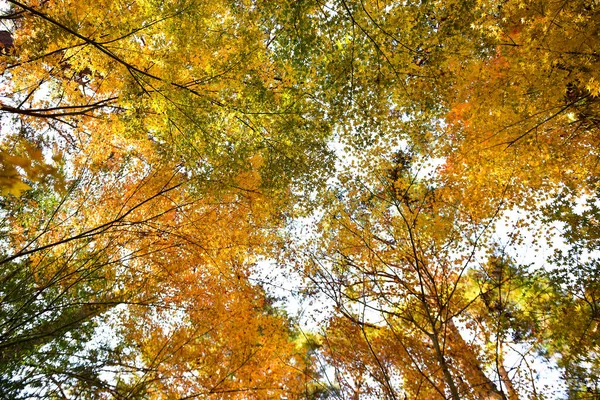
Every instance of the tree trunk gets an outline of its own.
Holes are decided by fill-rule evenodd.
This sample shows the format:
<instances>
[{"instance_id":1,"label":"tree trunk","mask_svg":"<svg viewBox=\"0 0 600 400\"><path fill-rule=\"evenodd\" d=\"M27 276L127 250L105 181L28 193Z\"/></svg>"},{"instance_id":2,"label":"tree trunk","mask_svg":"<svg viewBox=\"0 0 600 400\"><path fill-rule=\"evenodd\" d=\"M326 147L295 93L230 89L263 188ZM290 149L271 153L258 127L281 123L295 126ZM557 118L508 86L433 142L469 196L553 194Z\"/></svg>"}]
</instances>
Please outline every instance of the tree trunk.
<instances>
[{"instance_id":1,"label":"tree trunk","mask_svg":"<svg viewBox=\"0 0 600 400\"><path fill-rule=\"evenodd\" d=\"M473 349L463 338L455 324L450 320L447 324L447 339L449 343L449 347L453 358L459 361L465 379L480 399L489 400L507 400L505 395L497 387L495 383L486 376L481 366L477 355Z\"/></svg>"},{"instance_id":2,"label":"tree trunk","mask_svg":"<svg viewBox=\"0 0 600 400\"><path fill-rule=\"evenodd\" d=\"M499 372L502 382L505 386L508 393L508 400L519 400L519 396L513 385L511 380L503 364L502 357L499 360Z\"/></svg>"}]
</instances>

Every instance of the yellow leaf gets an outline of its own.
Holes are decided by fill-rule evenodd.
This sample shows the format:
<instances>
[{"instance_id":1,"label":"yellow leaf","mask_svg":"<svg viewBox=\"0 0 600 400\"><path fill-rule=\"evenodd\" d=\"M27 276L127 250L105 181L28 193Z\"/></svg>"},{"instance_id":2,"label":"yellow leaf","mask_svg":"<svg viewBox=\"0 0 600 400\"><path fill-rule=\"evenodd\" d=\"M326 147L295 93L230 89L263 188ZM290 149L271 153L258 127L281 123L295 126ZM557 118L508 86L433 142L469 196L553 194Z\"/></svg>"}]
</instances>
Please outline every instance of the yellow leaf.
<instances>
[{"instance_id":1,"label":"yellow leaf","mask_svg":"<svg viewBox=\"0 0 600 400\"><path fill-rule=\"evenodd\" d=\"M16 197L20 197L22 193L23 192L27 190L31 189L31 186L21 181L16 181L15 183L9 186L2 187L0 191L0 195L1 194L5 196L9 194L11 194Z\"/></svg>"}]
</instances>

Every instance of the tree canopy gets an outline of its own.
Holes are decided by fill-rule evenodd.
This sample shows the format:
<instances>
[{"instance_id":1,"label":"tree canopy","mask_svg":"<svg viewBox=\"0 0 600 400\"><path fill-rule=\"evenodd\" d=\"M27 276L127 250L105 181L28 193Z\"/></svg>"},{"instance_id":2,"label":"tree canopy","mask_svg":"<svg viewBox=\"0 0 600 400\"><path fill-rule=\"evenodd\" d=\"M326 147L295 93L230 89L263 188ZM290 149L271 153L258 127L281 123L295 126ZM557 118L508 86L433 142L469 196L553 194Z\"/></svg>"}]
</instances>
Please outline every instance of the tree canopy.
<instances>
[{"instance_id":1,"label":"tree canopy","mask_svg":"<svg viewBox=\"0 0 600 400\"><path fill-rule=\"evenodd\" d=\"M599 266L600 4L592 0L335 0L331 1L221 0L122 1L8 0L0 15L0 396L17 399L504 399L597 399L600 395L600 270ZM276 274L283 274L287 296L277 289ZM290 310L307 306L298 316Z\"/></svg>"}]
</instances>

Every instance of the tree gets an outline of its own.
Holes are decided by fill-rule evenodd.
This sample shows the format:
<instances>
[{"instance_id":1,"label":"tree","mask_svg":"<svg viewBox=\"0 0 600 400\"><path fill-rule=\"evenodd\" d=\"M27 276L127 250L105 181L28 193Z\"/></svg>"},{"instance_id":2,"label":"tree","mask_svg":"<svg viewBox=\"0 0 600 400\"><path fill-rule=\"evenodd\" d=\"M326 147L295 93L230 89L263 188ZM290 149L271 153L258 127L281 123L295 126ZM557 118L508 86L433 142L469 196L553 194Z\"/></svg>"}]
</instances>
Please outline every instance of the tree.
<instances>
[{"instance_id":1,"label":"tree","mask_svg":"<svg viewBox=\"0 0 600 400\"><path fill-rule=\"evenodd\" d=\"M52 185L39 185L6 208L5 257L0 261L5 267L3 315L4 393L12 397L26 397L29 392L44 398L58 392L58 396L116 397L147 396L151 397L220 395L265 398L281 393L299 397L306 382L315 379L302 353L297 351L285 316L270 308L264 291L247 280L254 258L265 252L280 219L271 213L281 198L264 196L260 190L260 157L249 161L251 168L218 192L216 184L188 177L181 166L165 165L158 157L151 163L152 153L139 154L141 145L132 152L113 156L115 163L98 163L92 158L86 166L76 162L79 173L65 193L54 192ZM108 328L116 338L106 344L101 332Z\"/></svg>"},{"instance_id":2,"label":"tree","mask_svg":"<svg viewBox=\"0 0 600 400\"><path fill-rule=\"evenodd\" d=\"M340 298L360 303L361 296L368 298L366 308L393 295L375 285L381 267L370 266L389 262L385 256L403 254L388 242L396 236L390 232L396 223L373 212L371 204L381 190L371 188L382 181L381 165L397 148L409 147L419 160L438 160L442 165L430 186L435 194L435 206L417 208L426 196L406 197L401 200L425 215L431 209L437 217L447 216L447 225L457 227L453 237L473 238L474 227L493 229L495 220L513 209L526 214L530 222L520 221L522 231L540 222L543 201L557 200L548 210L554 221L566 219L555 212L571 208L580 197L595 196L597 185L596 101L597 40L591 32L596 32L597 8L588 2L519 1L511 2L339 2L328 3L332 21L341 26L328 37L335 37L339 56L329 52L331 80L335 75L341 88L334 93L344 99L336 109L341 120L338 141L347 146L348 158L357 167L339 175L338 199L325 204L324 242L310 251L317 266L307 273L338 304L352 329L359 334L364 321L343 309ZM561 318L551 310L563 304L580 326L577 343L594 342L594 335L584 327L592 326L593 277L575 291L564 291L565 276L590 276L591 266L570 257L568 264L550 260L548 270L559 268L560 280L545 271L510 272L529 292L523 297L530 300L540 292L546 300L525 305L515 300L507 300L521 316L506 323L510 330L524 334L519 325L538 324L564 338L573 336L559 327ZM386 361L384 351L372 359L373 380L381 383L381 393L393 393L386 381L386 368L406 363ZM440 257L442 265L453 265L454 258L495 247L489 237L483 236L477 246L458 249L449 256ZM573 231L593 247L596 222L594 218L577 218L581 223ZM427 223L414 223L428 233L416 232L416 237L428 237L434 232L451 232ZM452 269L442 272L437 281L459 289L461 281L451 281ZM548 338L538 332L530 339L531 349L541 349L540 343ZM498 365L495 372L498 381L506 380L505 393L511 397L508 381ZM358 348L357 339L350 339L355 348L342 353L351 357ZM476 320L476 311L465 309L464 314ZM488 314L498 324L505 316ZM505 284L509 292L527 291ZM368 189L356 190L357 179ZM465 267L465 273L478 269L472 264ZM537 313L546 319L539 321L530 317ZM464 361L462 369L477 364ZM450 389L450 379L439 378ZM575 352L590 353L590 346ZM413 230L410 217L405 229ZM413 261L412 270L418 272L417 263ZM372 353L364 343L365 354ZM430 265L430 257L421 256ZM535 234L542 241L544 234Z\"/></svg>"},{"instance_id":3,"label":"tree","mask_svg":"<svg viewBox=\"0 0 600 400\"><path fill-rule=\"evenodd\" d=\"M569 396L576 398L595 391L597 296L597 235L598 6L588 0L426 1L216 1L177 0L165 4L146 0L86 2L12 0L2 16L0 112L4 131L0 143L1 291L0 344L2 390L10 397L169 398L376 397L542 399L533 364L557 360ZM302 274L337 307L319 339L301 339L285 313L274 307L268 291L250 279L257 260L276 257ZM497 222L518 210L528 218L516 227L524 231L542 223L563 224L562 237L569 246L542 265L521 266L511 254L521 250L521 231L497 238ZM337 373L333 387L322 384L313 360L320 355ZM320 222L310 238L293 236L297 216ZM590 199L583 212L572 205Z\"/></svg>"},{"instance_id":4,"label":"tree","mask_svg":"<svg viewBox=\"0 0 600 400\"><path fill-rule=\"evenodd\" d=\"M7 296L4 303L27 313L5 314L7 348L13 350L23 341L31 345L8 358L4 372L7 396L122 397L208 396L265 398L284 393L298 398L313 378L304 355L297 351L285 316L270 308L264 291L247 280L254 259L276 241L274 233L284 214L283 198L290 195L289 185L304 181L314 182L328 155L321 139L328 126L306 112L311 103L297 95L284 63L267 59L271 35L244 4L180 2L166 6L145 2L125 5L109 1L102 5L78 3L61 8L51 2L12 2L14 50L2 60L6 85L2 110L20 130L13 135L24 144L2 159L7 178L3 183L7 214L5 255L0 262L7 267L11 293L22 288L18 298ZM120 343L93 345L102 330L110 327ZM57 166L48 165L40 158L48 148L55 148ZM44 180L50 174L64 186L49 187ZM182 35L186 30L203 31L205 35ZM32 290L23 290L33 277ZM29 331L11 329L13 325Z\"/></svg>"},{"instance_id":5,"label":"tree","mask_svg":"<svg viewBox=\"0 0 600 400\"><path fill-rule=\"evenodd\" d=\"M108 1L101 7L84 3L58 8L53 2L31 3L13 1L13 10L20 15L14 22L15 53L6 59L4 76L8 78L3 111L40 132L48 130L53 140L70 153L81 153L91 142L102 141L118 132L119 137L148 141L164 155L185 163L189 170L216 180L231 179L244 167L245 160L258 152L263 156L264 184L284 189L292 177L315 180L321 168L327 168L327 163L314 163L329 156L322 140L330 128L318 119L320 112L297 89L298 84L284 61L270 59L271 31L247 5L181 1L165 6L142 1L125 6L117 2ZM182 34L191 31L205 32L201 35ZM48 89L51 96L42 95Z\"/></svg>"},{"instance_id":6,"label":"tree","mask_svg":"<svg viewBox=\"0 0 600 400\"><path fill-rule=\"evenodd\" d=\"M333 319L326 334L327 354L333 365L340 367L341 383L352 390L355 396L374 395L394 399L404 395L447 398L506 398L503 388L488 370L494 364L488 350L464 339L468 331L458 327L472 322L467 314L472 301L465 294L466 275L476 261L475 254L485 248L486 225L457 224L457 207L445 201L443 190L417 180L409 160L404 163L389 163L389 172L370 184L345 180L343 189L337 192L322 222L320 235L310 255L308 273L315 285L334 301L341 320ZM379 388L374 388L363 378L368 373ZM398 155L395 161L407 159Z\"/></svg>"}]
</instances>

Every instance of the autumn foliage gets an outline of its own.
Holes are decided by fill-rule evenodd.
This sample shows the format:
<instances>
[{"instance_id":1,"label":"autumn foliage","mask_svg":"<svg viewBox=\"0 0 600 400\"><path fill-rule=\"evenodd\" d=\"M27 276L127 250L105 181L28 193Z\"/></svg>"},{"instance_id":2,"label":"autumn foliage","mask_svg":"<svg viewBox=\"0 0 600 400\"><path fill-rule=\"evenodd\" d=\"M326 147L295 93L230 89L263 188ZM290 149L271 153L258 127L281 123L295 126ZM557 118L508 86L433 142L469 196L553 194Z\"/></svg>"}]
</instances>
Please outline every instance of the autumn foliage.
<instances>
[{"instance_id":1,"label":"autumn foliage","mask_svg":"<svg viewBox=\"0 0 600 400\"><path fill-rule=\"evenodd\" d=\"M600 5L593 0L303 1L135 0L129 1L7 0L0 15L0 397L13 399L328 399L594 399L600 397L600 271L599 267Z\"/></svg>"}]
</instances>

